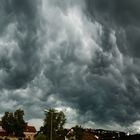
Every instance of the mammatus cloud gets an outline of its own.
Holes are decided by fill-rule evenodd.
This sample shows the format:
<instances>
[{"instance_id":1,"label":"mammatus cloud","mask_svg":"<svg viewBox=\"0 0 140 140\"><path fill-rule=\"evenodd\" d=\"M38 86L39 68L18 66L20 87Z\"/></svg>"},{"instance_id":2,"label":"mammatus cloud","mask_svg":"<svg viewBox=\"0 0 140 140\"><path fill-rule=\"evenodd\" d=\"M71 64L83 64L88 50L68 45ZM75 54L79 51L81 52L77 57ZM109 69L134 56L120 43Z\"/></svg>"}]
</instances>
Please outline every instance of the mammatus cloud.
<instances>
[{"instance_id":1,"label":"mammatus cloud","mask_svg":"<svg viewBox=\"0 0 140 140\"><path fill-rule=\"evenodd\" d=\"M140 32L139 21L139 4L138 0L132 2L124 0L108 0L107 2L104 0L73 0L69 1L45 0L24 0L22 3L17 0L7 1L1 0L0 17L1 15L0 26L1 30L0 35L0 88L1 96L0 100L1 110L1 114L8 110L12 110L16 108L21 108L25 110L26 118L32 123L36 121L37 126L43 117L43 109L53 107L64 110L67 115L68 121L67 126L72 126L79 123L85 126L89 126L94 128L101 127L109 129L125 129L131 125L138 130L137 127L140 117L140 105L139 101L140 97L139 93L140 89L139 54L139 36Z\"/></svg>"}]
</instances>

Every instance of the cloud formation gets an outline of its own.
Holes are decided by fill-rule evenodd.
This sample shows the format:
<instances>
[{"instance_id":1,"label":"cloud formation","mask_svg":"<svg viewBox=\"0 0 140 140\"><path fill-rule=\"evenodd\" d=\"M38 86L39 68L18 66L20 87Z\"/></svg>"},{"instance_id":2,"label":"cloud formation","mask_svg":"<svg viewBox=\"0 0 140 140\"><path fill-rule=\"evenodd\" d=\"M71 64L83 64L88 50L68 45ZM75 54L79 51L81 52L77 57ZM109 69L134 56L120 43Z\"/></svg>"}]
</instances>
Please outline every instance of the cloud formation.
<instances>
[{"instance_id":1,"label":"cloud formation","mask_svg":"<svg viewBox=\"0 0 140 140\"><path fill-rule=\"evenodd\" d=\"M36 12L37 8L35 4L34 6L32 1L28 1L20 2L16 0L12 1L8 0L10 1L1 1L2 4L1 17L5 17L0 20L2 21L0 26L3 29L1 33L0 45L1 53L0 57L1 59L0 63L1 71L1 75L0 73L1 80L0 84L1 88L5 88L14 89L19 88L26 85L27 83L33 79L36 74L36 72L38 68L39 63L37 53L37 46L39 45L37 42L37 26L36 22L38 22L36 18Z\"/></svg>"},{"instance_id":2,"label":"cloud formation","mask_svg":"<svg viewBox=\"0 0 140 140\"><path fill-rule=\"evenodd\" d=\"M21 2L17 0L7 1L1 0L0 17L1 15L0 24L0 89L1 95L0 102L1 108L0 113L17 108L23 108L27 114L26 118L33 122L36 118L37 121L43 117L43 109L53 107L66 110L69 125L76 123L97 127L112 128L116 129L125 128L132 124L135 129L140 118L140 105L139 101L140 97L140 71L139 36L140 32L139 21L139 15L140 13L138 0L129 1L123 0L93 0L73 0L69 1L65 0L60 1L54 0L25 0Z\"/></svg>"}]
</instances>

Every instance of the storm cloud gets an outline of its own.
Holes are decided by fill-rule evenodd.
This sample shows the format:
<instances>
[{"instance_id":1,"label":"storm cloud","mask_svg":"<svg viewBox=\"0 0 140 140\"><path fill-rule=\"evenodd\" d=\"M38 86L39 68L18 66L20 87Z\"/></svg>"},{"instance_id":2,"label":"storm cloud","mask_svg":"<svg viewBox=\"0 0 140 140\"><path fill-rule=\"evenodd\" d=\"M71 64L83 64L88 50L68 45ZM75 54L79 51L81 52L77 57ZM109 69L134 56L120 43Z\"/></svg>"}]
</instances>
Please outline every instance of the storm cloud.
<instances>
[{"instance_id":1,"label":"storm cloud","mask_svg":"<svg viewBox=\"0 0 140 140\"><path fill-rule=\"evenodd\" d=\"M0 89L1 95L0 102L1 108L0 113L2 114L8 110L12 110L16 108L21 108L25 110L26 118L31 121L41 120L43 116L43 110L46 108L53 108L64 109L68 119L68 127L77 123L94 128L101 127L111 129L124 129L130 126L137 129L140 119L140 82L140 55L139 51L140 21L139 22L140 9L138 0L89 0L64 0L60 1L54 0L26 0L22 1L16 0L1 0L0 9Z\"/></svg>"},{"instance_id":2,"label":"storm cloud","mask_svg":"<svg viewBox=\"0 0 140 140\"><path fill-rule=\"evenodd\" d=\"M2 28L1 32L0 51L0 60L1 75L0 73L1 80L0 84L1 88L7 88L12 89L19 88L24 86L30 81L33 79L38 68L39 63L37 53L37 46L39 45L37 42L37 32L36 23L38 22L36 18L36 9L37 11L36 5L33 5L32 1L28 1L20 2L16 0L10 1L1 1L1 20L0 27Z\"/></svg>"}]
</instances>

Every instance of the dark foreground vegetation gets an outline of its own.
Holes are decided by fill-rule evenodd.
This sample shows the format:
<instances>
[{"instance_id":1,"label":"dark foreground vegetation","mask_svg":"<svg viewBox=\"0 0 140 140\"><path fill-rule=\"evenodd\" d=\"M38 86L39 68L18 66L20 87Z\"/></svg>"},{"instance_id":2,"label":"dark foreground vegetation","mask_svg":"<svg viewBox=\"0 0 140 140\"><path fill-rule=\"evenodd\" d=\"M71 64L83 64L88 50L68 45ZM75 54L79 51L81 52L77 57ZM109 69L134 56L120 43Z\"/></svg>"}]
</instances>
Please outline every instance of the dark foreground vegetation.
<instances>
[{"instance_id":1,"label":"dark foreground vegetation","mask_svg":"<svg viewBox=\"0 0 140 140\"><path fill-rule=\"evenodd\" d=\"M140 134L134 134L136 135L125 136L113 139L114 138L111 139L107 139L110 140L140 140Z\"/></svg>"},{"instance_id":2,"label":"dark foreground vegetation","mask_svg":"<svg viewBox=\"0 0 140 140\"><path fill-rule=\"evenodd\" d=\"M43 120L44 121L43 126L41 126L39 131L36 133L35 134L35 140L67 140L65 139L70 140L140 140L140 134L131 135L127 136L125 132L115 131L106 130L100 129L90 129L82 128L81 126L77 125L73 127L68 129L64 128L64 123L65 125L66 119L65 114L61 111L59 111L54 109L50 109L45 111L45 116ZM6 136L12 136L16 137L20 139L25 139L24 131L26 126L26 121L24 121L24 111L20 109L19 109L14 112L5 112L5 113L1 119L1 120L0 124L5 131L6 132ZM0 138L0 140L3 139L7 139L5 138Z\"/></svg>"}]
</instances>

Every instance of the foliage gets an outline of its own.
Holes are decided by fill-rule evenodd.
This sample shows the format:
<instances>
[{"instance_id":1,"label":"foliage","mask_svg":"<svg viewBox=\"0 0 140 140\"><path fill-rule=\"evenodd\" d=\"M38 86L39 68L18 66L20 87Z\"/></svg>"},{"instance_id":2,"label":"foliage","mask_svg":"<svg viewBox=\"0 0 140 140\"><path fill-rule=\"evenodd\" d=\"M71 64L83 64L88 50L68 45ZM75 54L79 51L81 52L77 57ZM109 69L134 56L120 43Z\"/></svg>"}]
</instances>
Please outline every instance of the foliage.
<instances>
[{"instance_id":1,"label":"foliage","mask_svg":"<svg viewBox=\"0 0 140 140\"><path fill-rule=\"evenodd\" d=\"M71 129L67 134L67 138L70 140L76 139L77 140L83 140L84 130L81 126L76 125L75 127L71 128Z\"/></svg>"},{"instance_id":2,"label":"foliage","mask_svg":"<svg viewBox=\"0 0 140 140\"><path fill-rule=\"evenodd\" d=\"M24 115L24 111L19 109L14 112L14 117L15 121L14 128L15 135L19 137L23 137L24 136L23 131L24 133L25 122L23 117Z\"/></svg>"},{"instance_id":3,"label":"foliage","mask_svg":"<svg viewBox=\"0 0 140 140\"><path fill-rule=\"evenodd\" d=\"M3 115L2 120L1 124L2 122L2 127L8 134L9 135L14 135L18 137L21 137L25 135L23 134L24 130L25 122L23 118L24 114L24 111L20 109L19 109L14 112L5 112L4 117Z\"/></svg>"},{"instance_id":4,"label":"foliage","mask_svg":"<svg viewBox=\"0 0 140 140\"><path fill-rule=\"evenodd\" d=\"M80 126L76 125L76 126L72 128L74 130L76 138L76 140L82 140L83 139L84 129Z\"/></svg>"},{"instance_id":5,"label":"foliage","mask_svg":"<svg viewBox=\"0 0 140 140\"><path fill-rule=\"evenodd\" d=\"M6 137L4 140L10 140L10 139Z\"/></svg>"},{"instance_id":6,"label":"foliage","mask_svg":"<svg viewBox=\"0 0 140 140\"><path fill-rule=\"evenodd\" d=\"M70 129L66 136L68 140L72 140L76 138L76 134L74 130L72 129Z\"/></svg>"},{"instance_id":7,"label":"foliage","mask_svg":"<svg viewBox=\"0 0 140 140\"><path fill-rule=\"evenodd\" d=\"M2 122L2 127L9 135L13 135L14 131L14 122L15 124L14 120L15 122L13 112L5 112L4 117L3 115L2 120L1 124Z\"/></svg>"},{"instance_id":8,"label":"foliage","mask_svg":"<svg viewBox=\"0 0 140 140\"><path fill-rule=\"evenodd\" d=\"M45 134L47 138L50 138L51 136L51 132L52 134L52 136L53 140L55 139L55 140L59 139L60 140L64 138L64 131L63 127L66 121L66 119L64 114L61 110L60 112L54 109L51 109L46 112L45 113L44 125L45 126L41 127L40 131L41 131Z\"/></svg>"},{"instance_id":9,"label":"foliage","mask_svg":"<svg viewBox=\"0 0 140 140\"><path fill-rule=\"evenodd\" d=\"M46 136L44 134L40 133L35 137L35 140L46 140Z\"/></svg>"}]
</instances>

